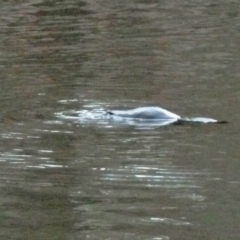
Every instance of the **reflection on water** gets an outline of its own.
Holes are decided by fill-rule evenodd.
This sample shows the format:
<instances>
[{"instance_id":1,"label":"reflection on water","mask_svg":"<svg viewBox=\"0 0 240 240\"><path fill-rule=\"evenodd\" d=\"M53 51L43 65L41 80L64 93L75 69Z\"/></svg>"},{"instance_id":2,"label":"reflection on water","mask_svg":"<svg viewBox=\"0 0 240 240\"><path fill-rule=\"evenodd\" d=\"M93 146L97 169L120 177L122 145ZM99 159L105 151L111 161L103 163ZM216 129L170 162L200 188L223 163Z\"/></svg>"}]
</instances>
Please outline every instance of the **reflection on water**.
<instances>
[{"instance_id":1,"label":"reflection on water","mask_svg":"<svg viewBox=\"0 0 240 240\"><path fill-rule=\"evenodd\" d=\"M102 175L102 179L112 184L112 183L119 184L128 182L128 184L132 184L136 183L143 184L148 187L175 188L199 188L194 181L194 178L190 175L192 175L189 171L185 172L182 172L178 169L172 172L171 169L162 169L151 167L142 167L138 166L119 168L114 171L114 169L105 169L103 168L99 170L106 172ZM198 172L194 175L199 174Z\"/></svg>"},{"instance_id":2,"label":"reflection on water","mask_svg":"<svg viewBox=\"0 0 240 240\"><path fill-rule=\"evenodd\" d=\"M28 0L24 1L1 1L0 6L1 29L0 40L0 121L0 227L0 239L122 239L154 240L187 239L240 239L239 230L239 138L238 134L239 78L239 3L231 1L210 2L205 0L194 3L187 2L130 0L126 1L58 1ZM184 127L145 125L141 122L112 122L102 116L106 109L125 109L151 105L165 106L183 116L211 116L217 119L226 119L231 123L226 127L216 126L188 126Z\"/></svg>"}]
</instances>

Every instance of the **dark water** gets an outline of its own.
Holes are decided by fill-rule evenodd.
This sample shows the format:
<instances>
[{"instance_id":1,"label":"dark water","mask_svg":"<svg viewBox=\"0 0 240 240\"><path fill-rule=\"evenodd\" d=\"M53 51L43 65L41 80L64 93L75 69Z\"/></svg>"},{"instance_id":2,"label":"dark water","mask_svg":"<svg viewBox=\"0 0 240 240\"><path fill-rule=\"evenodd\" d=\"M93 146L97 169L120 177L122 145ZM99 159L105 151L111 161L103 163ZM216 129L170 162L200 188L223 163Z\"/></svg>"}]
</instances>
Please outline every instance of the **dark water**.
<instances>
[{"instance_id":1,"label":"dark water","mask_svg":"<svg viewBox=\"0 0 240 240\"><path fill-rule=\"evenodd\" d=\"M213 240L240 239L240 156L239 123L240 85L239 81L240 35L240 5L238 1L146 1L142 0L88 1L1 1L0 6L0 82L0 120L0 239L70 239L112 239L116 240L139 239L165 240L180 239L209 239ZM229 125L181 126L169 126L162 128L141 129L130 126L112 125L103 121L89 121L84 117L77 120L65 120L57 117L57 113L80 111L83 116L107 109L126 108L151 105L162 106L182 116L203 116L231 121Z\"/></svg>"}]
</instances>

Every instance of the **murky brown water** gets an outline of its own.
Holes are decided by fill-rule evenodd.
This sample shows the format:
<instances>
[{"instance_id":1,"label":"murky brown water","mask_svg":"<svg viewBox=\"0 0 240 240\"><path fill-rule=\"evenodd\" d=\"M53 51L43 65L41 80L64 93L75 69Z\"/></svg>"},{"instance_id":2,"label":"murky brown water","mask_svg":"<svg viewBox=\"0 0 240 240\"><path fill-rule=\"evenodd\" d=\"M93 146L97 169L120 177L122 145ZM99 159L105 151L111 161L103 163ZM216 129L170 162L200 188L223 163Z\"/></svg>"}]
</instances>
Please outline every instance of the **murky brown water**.
<instances>
[{"instance_id":1,"label":"murky brown water","mask_svg":"<svg viewBox=\"0 0 240 240\"><path fill-rule=\"evenodd\" d=\"M236 1L146 1L142 0L88 1L32 1L1 1L0 6L0 82L0 120L0 239L70 239L106 239L121 240L144 239L160 240L240 239L240 190L239 110L240 98L239 68L240 48L240 3ZM99 121L66 121L55 116L57 112L78 111L85 113L101 109L127 108L150 105L162 106L183 116L203 116L231 121L229 125L179 126L169 126L161 128L139 129L132 126L117 126Z\"/></svg>"}]
</instances>

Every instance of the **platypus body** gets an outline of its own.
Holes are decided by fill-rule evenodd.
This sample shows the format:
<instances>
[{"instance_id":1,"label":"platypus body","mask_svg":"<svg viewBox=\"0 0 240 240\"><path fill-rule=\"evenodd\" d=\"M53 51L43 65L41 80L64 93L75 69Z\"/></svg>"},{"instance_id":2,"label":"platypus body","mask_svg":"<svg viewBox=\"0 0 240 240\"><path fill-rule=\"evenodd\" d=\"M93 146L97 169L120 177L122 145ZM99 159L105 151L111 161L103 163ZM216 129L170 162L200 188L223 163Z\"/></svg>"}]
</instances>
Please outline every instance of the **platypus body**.
<instances>
[{"instance_id":1,"label":"platypus body","mask_svg":"<svg viewBox=\"0 0 240 240\"><path fill-rule=\"evenodd\" d=\"M178 124L191 123L205 123L203 124L212 123L229 123L226 121L221 121L214 119L202 117L187 118L183 118L178 115L167 110L159 107L141 107L137 108L128 110L118 110L108 111L107 114L111 116L114 116L119 117L123 119L131 119L146 120L167 121Z\"/></svg>"}]
</instances>

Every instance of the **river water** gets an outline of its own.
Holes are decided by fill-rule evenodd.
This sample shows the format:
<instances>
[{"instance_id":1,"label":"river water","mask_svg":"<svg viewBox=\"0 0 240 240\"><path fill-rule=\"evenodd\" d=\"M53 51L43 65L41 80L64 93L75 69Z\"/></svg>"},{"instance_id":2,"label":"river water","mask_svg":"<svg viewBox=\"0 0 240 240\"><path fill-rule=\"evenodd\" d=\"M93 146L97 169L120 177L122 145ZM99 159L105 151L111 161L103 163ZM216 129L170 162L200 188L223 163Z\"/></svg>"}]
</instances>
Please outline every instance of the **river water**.
<instances>
[{"instance_id":1,"label":"river water","mask_svg":"<svg viewBox=\"0 0 240 240\"><path fill-rule=\"evenodd\" d=\"M209 239L213 240L240 239L240 152L239 123L240 85L239 81L240 35L240 1L210 1L204 0L196 1L118 0L92 1L70 0L66 1L34 0L16 1L12 0L0 2L0 83L0 120L0 239L47 239L133 240L196 240ZM111 109L128 109L136 106L161 106L182 116L196 117L201 116L230 121L228 125L174 126L144 128L128 125L114 124L92 117L100 111ZM61 113L79 113L79 118L59 119Z\"/></svg>"}]
</instances>

